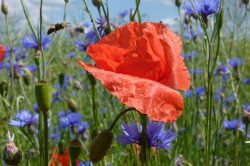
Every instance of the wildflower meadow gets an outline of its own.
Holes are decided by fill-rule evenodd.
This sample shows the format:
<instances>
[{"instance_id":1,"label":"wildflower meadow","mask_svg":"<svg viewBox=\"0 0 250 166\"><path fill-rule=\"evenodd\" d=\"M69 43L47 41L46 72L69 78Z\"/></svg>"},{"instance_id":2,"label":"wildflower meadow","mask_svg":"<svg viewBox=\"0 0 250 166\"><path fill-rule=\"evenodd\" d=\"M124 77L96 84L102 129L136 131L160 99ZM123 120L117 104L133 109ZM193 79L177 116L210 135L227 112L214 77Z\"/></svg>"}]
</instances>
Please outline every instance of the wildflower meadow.
<instances>
[{"instance_id":1,"label":"wildflower meadow","mask_svg":"<svg viewBox=\"0 0 250 166\"><path fill-rule=\"evenodd\" d=\"M146 166L250 166L250 90L250 5L249 0L134 0L125 1L111 0L58 0L54 1L40 0L0 0L1 10L0 19L0 165L8 166ZM165 13L176 13L171 21L157 19ZM156 12L149 12L143 4L156 3L149 8ZM49 13L47 8L61 3ZM117 6L111 5L116 1ZM169 10L163 8L164 4ZM58 12L59 7L63 12Z\"/></svg>"}]
</instances>

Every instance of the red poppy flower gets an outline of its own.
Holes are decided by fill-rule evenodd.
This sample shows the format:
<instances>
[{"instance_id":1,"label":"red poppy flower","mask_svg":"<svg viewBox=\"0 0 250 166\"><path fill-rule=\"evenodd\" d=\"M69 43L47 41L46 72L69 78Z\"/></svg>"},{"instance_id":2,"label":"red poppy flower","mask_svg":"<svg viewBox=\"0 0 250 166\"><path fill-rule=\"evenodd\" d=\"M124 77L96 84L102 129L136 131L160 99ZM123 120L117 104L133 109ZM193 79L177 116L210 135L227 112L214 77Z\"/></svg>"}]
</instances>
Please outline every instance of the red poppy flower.
<instances>
[{"instance_id":1,"label":"red poppy flower","mask_svg":"<svg viewBox=\"0 0 250 166\"><path fill-rule=\"evenodd\" d=\"M6 52L6 48L2 45L0 43L0 63L4 58L4 56Z\"/></svg>"},{"instance_id":2,"label":"red poppy flower","mask_svg":"<svg viewBox=\"0 0 250 166\"><path fill-rule=\"evenodd\" d=\"M147 114L152 120L171 123L177 119L182 114L184 106L183 98L177 90L188 90L190 86L190 79L188 71L183 61L183 57L181 56L182 42L178 36L160 23L130 23L117 29L112 33L102 38L99 42L88 47L87 52L90 57L92 57L96 64L97 68L85 64L81 61L78 62L81 66L95 77L100 80L103 85L115 96L117 96L122 103L130 107L134 107L143 114Z\"/></svg>"},{"instance_id":3,"label":"red poppy flower","mask_svg":"<svg viewBox=\"0 0 250 166\"><path fill-rule=\"evenodd\" d=\"M70 162L69 151L68 146L65 150L63 154L59 154L59 151L57 147L54 148L54 153L51 160L50 161L49 166L68 166ZM75 166L78 166L79 164L79 160L77 160Z\"/></svg>"},{"instance_id":4,"label":"red poppy flower","mask_svg":"<svg viewBox=\"0 0 250 166\"><path fill-rule=\"evenodd\" d=\"M59 154L58 149L59 148L55 147L55 151L49 165L52 166L57 166L59 165L64 166L68 166L69 164L69 159L70 161L69 156L69 152L68 148L66 148L64 153L63 154Z\"/></svg>"}]
</instances>

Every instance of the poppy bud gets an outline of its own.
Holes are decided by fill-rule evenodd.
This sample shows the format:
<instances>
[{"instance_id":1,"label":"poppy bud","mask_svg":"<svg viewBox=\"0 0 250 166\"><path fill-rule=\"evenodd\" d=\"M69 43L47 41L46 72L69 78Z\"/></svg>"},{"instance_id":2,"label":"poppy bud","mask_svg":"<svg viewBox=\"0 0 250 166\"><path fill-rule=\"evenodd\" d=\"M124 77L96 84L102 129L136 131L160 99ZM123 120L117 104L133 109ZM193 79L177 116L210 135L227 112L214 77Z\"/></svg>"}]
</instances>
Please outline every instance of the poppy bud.
<instances>
[{"instance_id":1,"label":"poppy bud","mask_svg":"<svg viewBox=\"0 0 250 166\"><path fill-rule=\"evenodd\" d=\"M100 7L102 4L102 0L92 0L92 3L95 7L100 8Z\"/></svg>"},{"instance_id":2,"label":"poppy bud","mask_svg":"<svg viewBox=\"0 0 250 166\"><path fill-rule=\"evenodd\" d=\"M111 146L113 138L113 133L109 130L105 130L100 133L100 134L96 136L90 146L89 155L90 161L94 162L93 163L101 161L107 153L108 150Z\"/></svg>"},{"instance_id":3,"label":"poppy bud","mask_svg":"<svg viewBox=\"0 0 250 166\"><path fill-rule=\"evenodd\" d=\"M178 7L180 7L182 2L181 0L175 0L175 5Z\"/></svg>"},{"instance_id":4,"label":"poppy bud","mask_svg":"<svg viewBox=\"0 0 250 166\"><path fill-rule=\"evenodd\" d=\"M242 0L243 4L248 5L249 1L250 0Z\"/></svg>"},{"instance_id":5,"label":"poppy bud","mask_svg":"<svg viewBox=\"0 0 250 166\"><path fill-rule=\"evenodd\" d=\"M70 1L68 0L64 0L65 3L68 3Z\"/></svg>"},{"instance_id":6,"label":"poppy bud","mask_svg":"<svg viewBox=\"0 0 250 166\"><path fill-rule=\"evenodd\" d=\"M62 87L64 83L65 75L64 73L60 73L58 76L59 82L60 87Z\"/></svg>"},{"instance_id":7,"label":"poppy bud","mask_svg":"<svg viewBox=\"0 0 250 166\"><path fill-rule=\"evenodd\" d=\"M30 70L26 68L24 68L24 71L23 80L26 85L30 85L30 83L32 79L32 74Z\"/></svg>"},{"instance_id":8,"label":"poppy bud","mask_svg":"<svg viewBox=\"0 0 250 166\"><path fill-rule=\"evenodd\" d=\"M71 98L67 100L67 104L68 108L71 112L76 112L77 110L77 105L76 101Z\"/></svg>"},{"instance_id":9,"label":"poppy bud","mask_svg":"<svg viewBox=\"0 0 250 166\"><path fill-rule=\"evenodd\" d=\"M2 0L2 2L1 9L3 14L6 15L8 14L8 7L6 1L7 0Z\"/></svg>"},{"instance_id":10,"label":"poppy bud","mask_svg":"<svg viewBox=\"0 0 250 166\"><path fill-rule=\"evenodd\" d=\"M45 81L42 81L38 83L35 86L35 94L37 102L39 108L42 112L46 112L50 109L52 100L52 88L51 84Z\"/></svg>"},{"instance_id":11,"label":"poppy bud","mask_svg":"<svg viewBox=\"0 0 250 166\"><path fill-rule=\"evenodd\" d=\"M242 119L243 123L248 124L250 123L250 112L244 112L243 117L242 115Z\"/></svg>"},{"instance_id":12,"label":"poppy bud","mask_svg":"<svg viewBox=\"0 0 250 166\"><path fill-rule=\"evenodd\" d=\"M69 147L69 152L72 164L73 165L75 165L75 162L78 158L80 154L81 150L81 144L79 140L77 139L75 139L71 141Z\"/></svg>"},{"instance_id":13,"label":"poppy bud","mask_svg":"<svg viewBox=\"0 0 250 166\"><path fill-rule=\"evenodd\" d=\"M15 144L13 143L14 135L12 136L11 137L9 132L8 135L9 135L8 142L5 147L3 151L3 160L6 164L15 166L19 164L22 159L22 154L21 150L17 148Z\"/></svg>"},{"instance_id":14,"label":"poppy bud","mask_svg":"<svg viewBox=\"0 0 250 166\"><path fill-rule=\"evenodd\" d=\"M8 83L7 83L4 81L3 80L0 84L0 94L2 97L6 97L8 92Z\"/></svg>"}]
</instances>

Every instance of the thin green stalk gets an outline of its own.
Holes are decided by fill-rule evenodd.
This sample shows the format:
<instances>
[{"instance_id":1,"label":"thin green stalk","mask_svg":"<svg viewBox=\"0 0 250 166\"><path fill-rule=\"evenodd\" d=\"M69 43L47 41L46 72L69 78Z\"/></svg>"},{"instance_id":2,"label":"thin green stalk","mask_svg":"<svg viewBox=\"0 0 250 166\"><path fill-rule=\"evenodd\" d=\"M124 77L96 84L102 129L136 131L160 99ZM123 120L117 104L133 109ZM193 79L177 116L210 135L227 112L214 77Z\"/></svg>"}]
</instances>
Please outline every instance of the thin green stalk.
<instances>
[{"instance_id":1,"label":"thin green stalk","mask_svg":"<svg viewBox=\"0 0 250 166\"><path fill-rule=\"evenodd\" d=\"M40 0L40 22L39 37L39 48L41 52L42 62L42 68L43 70L42 79L45 80L46 74L45 58L44 56L42 44L42 33L43 17L42 13L43 5L43 0Z\"/></svg>"},{"instance_id":2,"label":"thin green stalk","mask_svg":"<svg viewBox=\"0 0 250 166\"><path fill-rule=\"evenodd\" d=\"M42 159L44 159L43 155L44 157L44 152L43 147L44 143L43 142L43 133L42 135L43 125L42 113L40 110L39 115L39 120L38 127L39 131L38 135L39 141L39 154L40 166L43 166L44 164L44 160Z\"/></svg>"},{"instance_id":3,"label":"thin green stalk","mask_svg":"<svg viewBox=\"0 0 250 166\"><path fill-rule=\"evenodd\" d=\"M139 10L140 2L140 0L136 0L136 7L131 19L133 22L134 20L136 15ZM139 22L141 22L141 17L139 17Z\"/></svg>"},{"instance_id":4,"label":"thin green stalk","mask_svg":"<svg viewBox=\"0 0 250 166\"><path fill-rule=\"evenodd\" d=\"M8 17L6 14L5 16L6 30L8 41L10 51L11 61L11 95L13 98L13 94L14 78L14 60L13 47L12 42L10 36L8 22Z\"/></svg>"},{"instance_id":5,"label":"thin green stalk","mask_svg":"<svg viewBox=\"0 0 250 166\"><path fill-rule=\"evenodd\" d=\"M142 163L143 164L147 165L149 157L149 147L148 143L147 128L147 116L143 114L140 114L141 121L142 127L142 139L140 140L141 142L140 160Z\"/></svg>"},{"instance_id":6,"label":"thin green stalk","mask_svg":"<svg viewBox=\"0 0 250 166\"><path fill-rule=\"evenodd\" d=\"M24 14L25 14L25 17L28 23L29 27L30 28L32 32L34 37L35 37L36 41L38 41L38 37L32 25L28 15L27 9L23 1L24 0L20 0Z\"/></svg>"},{"instance_id":7,"label":"thin green stalk","mask_svg":"<svg viewBox=\"0 0 250 166\"><path fill-rule=\"evenodd\" d=\"M122 116L126 113L130 111L136 110L133 108L128 108L122 111L116 116L115 120L114 120L109 128L110 132L111 131L116 123L120 118Z\"/></svg>"},{"instance_id":8,"label":"thin green stalk","mask_svg":"<svg viewBox=\"0 0 250 166\"><path fill-rule=\"evenodd\" d=\"M32 111L33 108L31 103L25 91L22 83L20 79L18 79L19 84L22 92L24 96L24 97L26 100Z\"/></svg>"},{"instance_id":9,"label":"thin green stalk","mask_svg":"<svg viewBox=\"0 0 250 166\"><path fill-rule=\"evenodd\" d=\"M85 9L89 16L94 29L97 36L100 41L101 37L97 29L95 24L93 15L91 13L85 0L83 0L84 6L85 4Z\"/></svg>"},{"instance_id":10,"label":"thin green stalk","mask_svg":"<svg viewBox=\"0 0 250 166\"><path fill-rule=\"evenodd\" d=\"M109 12L107 7L107 13L103 4L103 2L101 5L105 18L107 22L107 26L110 33L111 32L111 28L109 18Z\"/></svg>"},{"instance_id":11,"label":"thin green stalk","mask_svg":"<svg viewBox=\"0 0 250 166\"><path fill-rule=\"evenodd\" d=\"M47 112L45 112L43 113L44 129L44 156L45 154L44 159L44 166L48 166L48 160L49 162L48 157L48 150L49 150L48 146L49 148L48 143L48 116Z\"/></svg>"},{"instance_id":12,"label":"thin green stalk","mask_svg":"<svg viewBox=\"0 0 250 166\"><path fill-rule=\"evenodd\" d=\"M92 107L93 115L95 123L96 130L98 127L98 116L96 103L95 96L95 85L91 84L92 98Z\"/></svg>"}]
</instances>

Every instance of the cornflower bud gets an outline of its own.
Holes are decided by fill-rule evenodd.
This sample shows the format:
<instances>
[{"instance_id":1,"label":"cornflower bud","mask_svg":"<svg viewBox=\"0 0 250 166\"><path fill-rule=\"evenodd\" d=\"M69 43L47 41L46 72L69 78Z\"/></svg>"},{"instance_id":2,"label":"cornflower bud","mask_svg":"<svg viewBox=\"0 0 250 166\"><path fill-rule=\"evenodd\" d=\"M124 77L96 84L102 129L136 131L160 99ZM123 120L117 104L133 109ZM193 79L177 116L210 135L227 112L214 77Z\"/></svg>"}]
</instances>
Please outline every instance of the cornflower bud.
<instances>
[{"instance_id":1,"label":"cornflower bud","mask_svg":"<svg viewBox=\"0 0 250 166\"><path fill-rule=\"evenodd\" d=\"M249 1L250 0L242 0L242 3L246 5L248 5Z\"/></svg>"},{"instance_id":2,"label":"cornflower bud","mask_svg":"<svg viewBox=\"0 0 250 166\"><path fill-rule=\"evenodd\" d=\"M11 136L10 132L8 132L8 142L5 147L3 151L3 160L5 163L6 164L14 166L18 165L22 159L22 154L21 150L17 148L15 144L13 142L14 138L14 134Z\"/></svg>"},{"instance_id":3,"label":"cornflower bud","mask_svg":"<svg viewBox=\"0 0 250 166\"><path fill-rule=\"evenodd\" d=\"M95 7L100 8L100 7L102 4L102 0L92 0L92 3Z\"/></svg>"},{"instance_id":4,"label":"cornflower bud","mask_svg":"<svg viewBox=\"0 0 250 166\"><path fill-rule=\"evenodd\" d=\"M23 80L26 85L30 85L32 78L32 74L30 70L26 68L24 68L24 71Z\"/></svg>"},{"instance_id":5,"label":"cornflower bud","mask_svg":"<svg viewBox=\"0 0 250 166\"><path fill-rule=\"evenodd\" d=\"M1 9L3 14L6 15L8 14L8 8L6 0L2 0L2 2Z\"/></svg>"},{"instance_id":6,"label":"cornflower bud","mask_svg":"<svg viewBox=\"0 0 250 166\"><path fill-rule=\"evenodd\" d=\"M182 0L175 0L175 5L178 7L180 7L182 2Z\"/></svg>"},{"instance_id":7,"label":"cornflower bud","mask_svg":"<svg viewBox=\"0 0 250 166\"><path fill-rule=\"evenodd\" d=\"M77 112L77 105L76 101L71 98L67 100L67 104L68 108L71 112Z\"/></svg>"}]
</instances>

